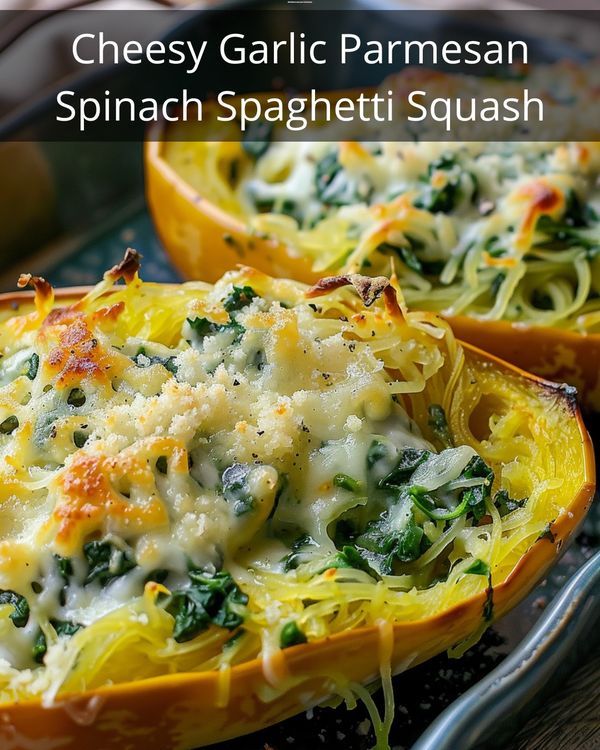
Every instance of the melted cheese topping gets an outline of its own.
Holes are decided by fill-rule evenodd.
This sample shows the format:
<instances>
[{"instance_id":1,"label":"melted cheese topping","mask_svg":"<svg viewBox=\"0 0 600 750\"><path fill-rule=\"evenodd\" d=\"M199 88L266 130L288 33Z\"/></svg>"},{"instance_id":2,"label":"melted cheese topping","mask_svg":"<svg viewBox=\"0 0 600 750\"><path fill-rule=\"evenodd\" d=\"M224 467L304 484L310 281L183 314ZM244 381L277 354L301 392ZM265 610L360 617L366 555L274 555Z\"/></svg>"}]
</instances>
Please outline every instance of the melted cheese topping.
<instances>
[{"instance_id":1,"label":"melted cheese topping","mask_svg":"<svg viewBox=\"0 0 600 750\"><path fill-rule=\"evenodd\" d=\"M496 418L483 443L466 431L452 405L458 383L475 393L478 385L444 322L427 313L409 313L384 283L374 295L382 298L366 308L354 291L324 287L307 294L305 287L245 269L228 275L213 288L199 283L166 288L130 278L127 286L114 286L115 273L80 302L56 309L51 290L37 279L36 307L0 319L0 636L0 695L5 699L42 694L48 702L58 693L179 670L221 668L226 682L229 666L262 654L268 681L282 689L287 675L278 649L372 622L381 628L383 661L391 647L389 621L417 618L486 587L486 576L464 574L475 560L498 576L505 574L560 509L562 480L547 467L553 445L531 407ZM463 473L479 453L498 471L493 487L526 499L502 519L489 493L481 519L455 510L457 494L486 483ZM389 562L364 543L358 563L338 540L345 523L367 531L384 515L392 538L414 546ZM419 492L436 493L441 507L424 511L384 482L402 456L419 456ZM444 450L426 415L433 401L445 408L459 447ZM351 279L363 296L373 290L368 281ZM515 455L507 436L525 447ZM532 439L532 418L542 444ZM543 483L533 467L544 465Z\"/></svg>"}]
</instances>

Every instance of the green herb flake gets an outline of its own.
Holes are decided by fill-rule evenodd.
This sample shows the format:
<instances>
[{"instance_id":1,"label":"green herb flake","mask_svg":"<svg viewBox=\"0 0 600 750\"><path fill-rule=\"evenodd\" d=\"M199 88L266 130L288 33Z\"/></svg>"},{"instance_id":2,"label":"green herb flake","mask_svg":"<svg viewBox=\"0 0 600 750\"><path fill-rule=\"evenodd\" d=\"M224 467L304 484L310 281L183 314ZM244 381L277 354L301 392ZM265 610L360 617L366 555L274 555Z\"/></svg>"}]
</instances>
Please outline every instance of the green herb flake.
<instances>
[{"instance_id":1,"label":"green herb flake","mask_svg":"<svg viewBox=\"0 0 600 750\"><path fill-rule=\"evenodd\" d=\"M10 435L14 433L19 427L19 422L18 418L14 414L5 419L0 425L0 433L6 435Z\"/></svg>"},{"instance_id":2,"label":"green herb flake","mask_svg":"<svg viewBox=\"0 0 600 750\"><path fill-rule=\"evenodd\" d=\"M26 364L28 365L25 371L25 375L32 381L36 378L39 368L40 360L38 353L33 353Z\"/></svg>"},{"instance_id":3,"label":"green herb flake","mask_svg":"<svg viewBox=\"0 0 600 750\"><path fill-rule=\"evenodd\" d=\"M359 492L361 488L361 483L357 480L353 478L346 474L339 473L334 476L333 481L333 485L337 487L341 488L354 493Z\"/></svg>"}]
</instances>

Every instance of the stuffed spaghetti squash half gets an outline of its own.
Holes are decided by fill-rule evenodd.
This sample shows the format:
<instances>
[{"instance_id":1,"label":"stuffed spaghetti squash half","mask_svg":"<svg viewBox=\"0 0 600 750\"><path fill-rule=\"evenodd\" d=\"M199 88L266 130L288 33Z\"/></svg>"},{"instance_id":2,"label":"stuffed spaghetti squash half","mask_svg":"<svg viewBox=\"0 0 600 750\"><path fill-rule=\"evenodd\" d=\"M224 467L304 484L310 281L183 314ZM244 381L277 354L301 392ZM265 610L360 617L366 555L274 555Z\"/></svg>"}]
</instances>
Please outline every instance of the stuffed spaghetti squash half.
<instances>
[{"instance_id":1,"label":"stuffed spaghetti squash half","mask_svg":"<svg viewBox=\"0 0 600 750\"><path fill-rule=\"evenodd\" d=\"M458 653L531 588L580 521L593 495L592 450L570 390L533 378L455 340L448 325L432 313L409 312L393 281L354 275L325 278L311 288L242 267L214 284L155 285L139 280L137 255L131 251L91 292L56 295L43 279L24 276L20 285L34 284L36 297L5 297L0 316L0 487L2 507L0 545L0 736L11 748L30 748L43 738L62 748L192 748L256 730L333 696L372 703L365 684L382 678L387 700L386 716L373 718L382 748L392 719L390 676L450 647Z\"/></svg>"},{"instance_id":2,"label":"stuffed spaghetti squash half","mask_svg":"<svg viewBox=\"0 0 600 750\"><path fill-rule=\"evenodd\" d=\"M233 122L212 141L197 124L176 123L154 133L147 145L147 193L157 229L173 260L186 277L212 281L239 262L255 265L268 272L312 283L323 274L358 273L373 276L395 272L410 307L438 311L451 321L458 336L493 352L539 374L566 381L577 387L589 403L600 409L600 377L594 363L600 353L600 149L597 142L516 142L511 129L492 142L434 142L426 131L379 134L380 125L362 128L360 141L339 141L331 124L313 128L302 142L290 142L285 134L262 122L242 134ZM408 69L382 83L380 92L395 91L401 103L421 75L431 96L459 93L478 85L479 78ZM586 70L571 64L527 69L533 87L545 75L581 97L587 89ZM506 96L515 86L514 81L489 81L490 89ZM570 105L560 117L573 116ZM476 131L464 134L467 140L477 136Z\"/></svg>"}]
</instances>

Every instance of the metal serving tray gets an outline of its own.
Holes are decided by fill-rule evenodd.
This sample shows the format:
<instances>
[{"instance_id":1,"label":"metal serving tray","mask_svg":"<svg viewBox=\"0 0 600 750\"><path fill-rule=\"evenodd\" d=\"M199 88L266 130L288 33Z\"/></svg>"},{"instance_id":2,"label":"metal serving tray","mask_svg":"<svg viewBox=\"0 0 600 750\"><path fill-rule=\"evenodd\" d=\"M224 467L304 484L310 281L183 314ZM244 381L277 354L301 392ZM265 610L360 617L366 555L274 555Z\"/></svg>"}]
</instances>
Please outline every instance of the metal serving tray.
<instances>
[{"instance_id":1,"label":"metal serving tray","mask_svg":"<svg viewBox=\"0 0 600 750\"><path fill-rule=\"evenodd\" d=\"M541 584L519 607L495 624L476 645L458 661L442 655L394 679L397 712L392 733L392 747L420 750L466 750L477 747L506 747L510 737L531 717L540 701L573 671L581 656L581 643L589 656L595 640L594 628L600 617L600 505L596 501L579 536ZM144 205L141 143L47 143L34 141L37 126L47 109L48 100L40 99L16 121L0 124L0 139L19 138L30 132L32 142L0 143L0 217L4 229L0 238L0 290L13 290L19 273L26 271L44 275L57 287L95 283L106 269L119 261L126 246L132 245L144 255L143 275L146 280L175 281L179 278L163 253ZM252 736L219 746L218 750L253 750L319 747L365 750L374 744L368 716L361 707L350 713L342 707L317 709ZM202 11L191 21L186 17L186 33L207 21ZM372 5L354 0L343 7L368 10ZM600 433L600 422L590 416L589 429ZM241 6L237 3L228 5L225 13ZM242 7L259 7L253 1Z\"/></svg>"}]
</instances>

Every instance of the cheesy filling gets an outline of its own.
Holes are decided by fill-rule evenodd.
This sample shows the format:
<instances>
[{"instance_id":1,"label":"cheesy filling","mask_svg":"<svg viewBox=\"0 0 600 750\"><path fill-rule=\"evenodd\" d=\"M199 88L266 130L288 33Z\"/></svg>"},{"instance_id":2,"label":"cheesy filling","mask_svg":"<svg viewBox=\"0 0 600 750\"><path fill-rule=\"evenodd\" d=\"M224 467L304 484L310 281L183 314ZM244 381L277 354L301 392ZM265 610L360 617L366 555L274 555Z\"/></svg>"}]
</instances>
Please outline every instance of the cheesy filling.
<instances>
[{"instance_id":1,"label":"cheesy filling","mask_svg":"<svg viewBox=\"0 0 600 750\"><path fill-rule=\"evenodd\" d=\"M485 320L507 320L596 331L600 323L600 193L599 189L600 149L596 142L432 142L418 129L413 134L414 142L383 141L376 133L360 142L327 142L327 126L321 127L319 142L282 142L266 127L246 135L242 144L166 142L165 157L196 190L245 221L251 233L276 238L310 262L317 273L356 272L375 276L395 272L410 307L439 311L451 316L466 314ZM442 94L471 79L433 73L427 87ZM401 91L413 81L414 71L406 71L381 85ZM552 78L555 90L566 77L572 88L578 71L558 68Z\"/></svg>"},{"instance_id":2,"label":"cheesy filling","mask_svg":"<svg viewBox=\"0 0 600 750\"><path fill-rule=\"evenodd\" d=\"M434 317L401 310L392 294L367 309L353 290L319 291L318 297L293 282L276 281L248 269L229 274L213 287L195 284L164 288L129 277L127 286L114 286L119 268L81 302L57 308L51 290L37 278L36 307L0 320L0 671L0 694L5 700L40 694L49 702L58 693L179 670L212 669L262 655L268 673L274 652L369 622L414 618L442 607L446 596L465 596L491 587L492 571L508 568L543 528L542 498L553 486L540 487L535 474L525 475L521 458L509 454L512 469L498 473L502 439L482 443L487 459L449 427L448 390L464 370L464 361L446 326ZM521 524L506 527L519 537L501 551L498 533L506 520L519 517ZM432 383L438 401L420 394ZM403 394L416 396L409 416ZM417 427L415 403L425 416ZM491 598L483 619L492 617Z\"/></svg>"}]
</instances>

